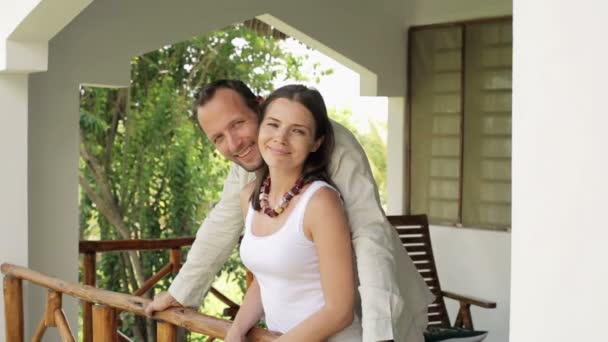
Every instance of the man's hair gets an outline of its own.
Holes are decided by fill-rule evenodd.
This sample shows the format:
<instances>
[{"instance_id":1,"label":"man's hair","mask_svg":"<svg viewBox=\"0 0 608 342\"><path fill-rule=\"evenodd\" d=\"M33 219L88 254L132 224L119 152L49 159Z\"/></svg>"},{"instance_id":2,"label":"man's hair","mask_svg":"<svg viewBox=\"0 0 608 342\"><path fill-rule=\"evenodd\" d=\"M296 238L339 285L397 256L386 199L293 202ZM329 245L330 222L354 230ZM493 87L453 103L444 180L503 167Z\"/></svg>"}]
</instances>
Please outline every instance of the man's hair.
<instances>
[{"instance_id":1,"label":"man's hair","mask_svg":"<svg viewBox=\"0 0 608 342\"><path fill-rule=\"evenodd\" d=\"M205 85L198 90L196 94L193 109L193 118L196 121L198 107L203 106L207 103L212 100L213 97L218 89L231 89L241 95L247 106L259 116L261 112L258 98L246 84L240 80L228 79L220 79Z\"/></svg>"}]
</instances>

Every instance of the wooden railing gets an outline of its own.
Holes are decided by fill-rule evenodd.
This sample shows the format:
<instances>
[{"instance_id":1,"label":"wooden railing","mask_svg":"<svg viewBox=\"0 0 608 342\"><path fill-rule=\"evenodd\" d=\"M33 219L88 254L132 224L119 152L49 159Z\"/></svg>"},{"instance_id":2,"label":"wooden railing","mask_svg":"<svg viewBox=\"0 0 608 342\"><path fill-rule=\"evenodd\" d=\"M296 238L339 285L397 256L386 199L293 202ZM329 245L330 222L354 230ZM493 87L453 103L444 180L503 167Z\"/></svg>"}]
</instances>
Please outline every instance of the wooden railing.
<instances>
[{"instance_id":1,"label":"wooden railing","mask_svg":"<svg viewBox=\"0 0 608 342\"><path fill-rule=\"evenodd\" d=\"M70 282L49 276L24 267L8 264L1 264L0 269L4 275L4 294L7 342L24 342L24 318L22 280L25 280L48 289L47 304L45 312L32 341L40 341L46 329L50 327L56 327L63 341L75 341L74 337L68 325L62 310L62 295L68 295L92 304L92 336L94 342L114 342L118 339L117 330L117 311L124 311L143 316L145 305L149 303L149 299L118 293ZM180 327L215 338L224 338L226 333L230 326L231 321L221 319L201 314L192 309L179 307L157 312L152 318L158 320L157 331L157 342L175 341L177 336L176 329ZM279 336L264 329L252 328L247 335L250 341L268 342L275 339Z\"/></svg>"},{"instance_id":2,"label":"wooden railing","mask_svg":"<svg viewBox=\"0 0 608 342\"><path fill-rule=\"evenodd\" d=\"M106 252L116 252L152 250L170 250L169 262L142 284L140 288L134 291L133 296L141 296L149 290L164 277L171 273L176 274L182 266L181 261L181 248L191 246L195 237L186 237L182 238L158 239L118 240L108 240L92 241L88 240L79 242L79 253L83 254L83 285L96 286L96 254ZM92 318L93 306L91 302L83 301L83 342L92 342L93 316ZM224 312L224 315L229 316L233 320L240 306L231 300L216 289L211 287L210 292L228 307ZM124 341L124 337L119 333L119 337Z\"/></svg>"}]
</instances>

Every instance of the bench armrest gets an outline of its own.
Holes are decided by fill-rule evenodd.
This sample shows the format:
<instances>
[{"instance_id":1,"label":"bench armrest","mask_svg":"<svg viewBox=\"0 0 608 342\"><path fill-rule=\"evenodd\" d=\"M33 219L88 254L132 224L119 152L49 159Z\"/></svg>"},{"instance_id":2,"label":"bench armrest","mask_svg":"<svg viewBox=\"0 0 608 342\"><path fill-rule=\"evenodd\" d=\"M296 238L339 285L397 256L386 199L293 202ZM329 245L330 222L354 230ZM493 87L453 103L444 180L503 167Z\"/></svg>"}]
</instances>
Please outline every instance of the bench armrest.
<instances>
[{"instance_id":1,"label":"bench armrest","mask_svg":"<svg viewBox=\"0 0 608 342\"><path fill-rule=\"evenodd\" d=\"M442 296L450 298L456 300L462 303L474 305L485 308L496 308L496 302L493 302L482 299L461 295L446 291L442 291Z\"/></svg>"}]
</instances>

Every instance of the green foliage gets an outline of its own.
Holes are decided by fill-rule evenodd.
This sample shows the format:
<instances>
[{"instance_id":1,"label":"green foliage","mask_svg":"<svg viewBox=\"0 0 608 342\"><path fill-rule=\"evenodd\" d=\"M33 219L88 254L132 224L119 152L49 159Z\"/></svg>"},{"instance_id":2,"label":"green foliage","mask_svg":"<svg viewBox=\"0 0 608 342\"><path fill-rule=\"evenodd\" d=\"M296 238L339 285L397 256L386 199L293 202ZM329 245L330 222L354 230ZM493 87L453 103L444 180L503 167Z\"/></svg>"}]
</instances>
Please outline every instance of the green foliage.
<instances>
[{"instance_id":1,"label":"green foliage","mask_svg":"<svg viewBox=\"0 0 608 342\"><path fill-rule=\"evenodd\" d=\"M192 96L198 86L220 78L234 78L243 80L256 92L262 94L270 92L273 82L283 79L303 79L299 71L303 60L283 50L275 39L263 36L238 25L166 47L133 59L131 88L124 89L81 88L80 130L82 139L80 170L81 181L80 214L81 235L85 239L163 238L194 235L200 224L219 197L229 163L215 151L191 118ZM121 292L133 292L147 278L159 270L169 259L165 251L126 254L110 253L102 254L98 263L98 286ZM242 294L244 286L244 274L237 252L224 267L223 276L235 277ZM131 335L146 339L145 322L129 319L127 323ZM160 289L166 289L171 279L160 282Z\"/></svg>"},{"instance_id":2,"label":"green foliage","mask_svg":"<svg viewBox=\"0 0 608 342\"><path fill-rule=\"evenodd\" d=\"M341 124L350 130L355 136L362 146L369 160L373 175L378 188L382 204L385 208L386 204L386 191L387 149L386 144L380 133L381 128L387 129L384 127L379 127L380 124L367 120L371 131L367 133L360 132L353 123L353 112L349 109L338 110L334 109L329 109L328 114L333 120Z\"/></svg>"}]
</instances>

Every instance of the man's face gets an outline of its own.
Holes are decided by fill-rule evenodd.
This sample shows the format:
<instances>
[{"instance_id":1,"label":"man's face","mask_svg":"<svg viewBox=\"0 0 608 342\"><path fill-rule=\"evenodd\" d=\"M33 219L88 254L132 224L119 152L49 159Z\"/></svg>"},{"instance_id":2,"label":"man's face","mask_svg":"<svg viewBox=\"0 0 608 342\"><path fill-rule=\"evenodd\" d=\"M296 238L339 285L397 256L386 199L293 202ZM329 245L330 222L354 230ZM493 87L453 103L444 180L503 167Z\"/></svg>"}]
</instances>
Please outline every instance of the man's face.
<instances>
[{"instance_id":1,"label":"man's face","mask_svg":"<svg viewBox=\"0 0 608 342\"><path fill-rule=\"evenodd\" d=\"M200 125L207 136L214 145L225 157L241 166L248 171L256 171L262 164L262 159L258 149L257 141L258 135L258 121L256 113L247 106L241 95L230 89L218 89L215 93L211 100L204 105L197 108L197 118Z\"/></svg>"}]
</instances>

